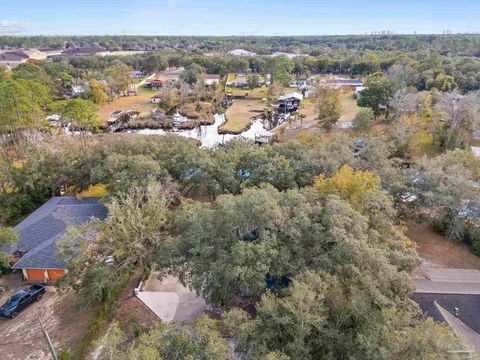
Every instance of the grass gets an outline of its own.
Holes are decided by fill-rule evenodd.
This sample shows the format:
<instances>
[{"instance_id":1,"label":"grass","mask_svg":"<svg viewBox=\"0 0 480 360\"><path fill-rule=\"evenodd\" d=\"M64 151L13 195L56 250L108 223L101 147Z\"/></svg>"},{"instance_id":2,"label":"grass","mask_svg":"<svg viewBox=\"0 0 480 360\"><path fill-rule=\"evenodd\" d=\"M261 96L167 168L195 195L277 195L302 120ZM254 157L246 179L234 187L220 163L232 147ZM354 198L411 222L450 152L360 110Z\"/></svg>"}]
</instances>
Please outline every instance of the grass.
<instances>
[{"instance_id":1,"label":"grass","mask_svg":"<svg viewBox=\"0 0 480 360\"><path fill-rule=\"evenodd\" d=\"M150 117L150 112L156 105L150 103L151 94L144 93L134 96L130 96L122 97L118 98L107 104L101 107L97 113L101 120L105 121L109 119L113 111L120 110L135 110L140 111L140 117Z\"/></svg>"},{"instance_id":2,"label":"grass","mask_svg":"<svg viewBox=\"0 0 480 360\"><path fill-rule=\"evenodd\" d=\"M226 116L227 122L220 127L221 130L232 133L240 133L246 130L251 122L252 117L258 116L263 113L264 108L264 104L259 100L253 99L243 99L241 100L237 100L228 108L226 112Z\"/></svg>"},{"instance_id":3,"label":"grass","mask_svg":"<svg viewBox=\"0 0 480 360\"><path fill-rule=\"evenodd\" d=\"M358 112L359 112L360 108L357 104L357 101L353 98L353 94L349 93L342 93L344 94L340 94L340 101L342 109L341 114L341 115L338 121L340 122L345 121L352 121L355 117Z\"/></svg>"},{"instance_id":4,"label":"grass","mask_svg":"<svg viewBox=\"0 0 480 360\"><path fill-rule=\"evenodd\" d=\"M148 94L148 95L152 96L158 93L160 91L156 90L153 90L149 87L144 84L144 85L141 86L137 88L137 91L139 95L144 95Z\"/></svg>"},{"instance_id":5,"label":"grass","mask_svg":"<svg viewBox=\"0 0 480 360\"><path fill-rule=\"evenodd\" d=\"M480 269L480 257L473 254L470 248L467 244L446 239L444 236L434 231L430 225L426 224L419 224L411 222L408 226L407 236L416 243L417 251L422 259L434 265L449 268Z\"/></svg>"},{"instance_id":6,"label":"grass","mask_svg":"<svg viewBox=\"0 0 480 360\"><path fill-rule=\"evenodd\" d=\"M255 99L260 100L268 97L268 87L264 87L256 88L252 90L248 89L235 88L231 87L227 87L226 89L226 93L236 97L237 96L245 96L245 99Z\"/></svg>"},{"instance_id":7,"label":"grass","mask_svg":"<svg viewBox=\"0 0 480 360\"><path fill-rule=\"evenodd\" d=\"M105 197L107 192L105 186L100 184L96 184L98 185L90 185L88 189L83 191L79 194L79 196L84 197Z\"/></svg>"}]
</instances>

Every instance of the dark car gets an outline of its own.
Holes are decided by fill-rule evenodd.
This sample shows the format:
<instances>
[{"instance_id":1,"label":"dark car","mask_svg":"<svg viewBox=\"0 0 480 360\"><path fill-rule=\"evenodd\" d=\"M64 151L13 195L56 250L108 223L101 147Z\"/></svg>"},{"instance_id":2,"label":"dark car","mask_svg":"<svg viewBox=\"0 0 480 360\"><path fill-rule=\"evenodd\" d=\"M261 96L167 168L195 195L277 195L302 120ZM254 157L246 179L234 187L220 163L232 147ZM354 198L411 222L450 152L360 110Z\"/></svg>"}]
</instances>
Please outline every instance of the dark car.
<instances>
[{"instance_id":1,"label":"dark car","mask_svg":"<svg viewBox=\"0 0 480 360\"><path fill-rule=\"evenodd\" d=\"M14 294L0 309L0 316L13 319L17 316L20 311L32 303L36 301L40 300L45 292L45 287L38 284L34 284L28 289L21 290Z\"/></svg>"}]
</instances>

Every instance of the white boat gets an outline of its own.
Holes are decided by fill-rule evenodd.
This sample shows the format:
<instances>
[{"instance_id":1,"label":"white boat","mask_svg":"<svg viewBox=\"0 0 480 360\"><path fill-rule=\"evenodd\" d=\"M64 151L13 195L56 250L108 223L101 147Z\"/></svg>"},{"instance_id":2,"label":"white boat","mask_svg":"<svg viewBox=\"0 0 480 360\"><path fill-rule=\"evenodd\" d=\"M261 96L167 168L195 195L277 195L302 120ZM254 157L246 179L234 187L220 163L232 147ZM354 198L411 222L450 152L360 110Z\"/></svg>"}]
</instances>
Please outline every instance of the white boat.
<instances>
[{"instance_id":1,"label":"white boat","mask_svg":"<svg viewBox=\"0 0 480 360\"><path fill-rule=\"evenodd\" d=\"M185 117L180 114L177 109L177 111L173 116L173 124L175 125L188 121L188 118Z\"/></svg>"}]
</instances>

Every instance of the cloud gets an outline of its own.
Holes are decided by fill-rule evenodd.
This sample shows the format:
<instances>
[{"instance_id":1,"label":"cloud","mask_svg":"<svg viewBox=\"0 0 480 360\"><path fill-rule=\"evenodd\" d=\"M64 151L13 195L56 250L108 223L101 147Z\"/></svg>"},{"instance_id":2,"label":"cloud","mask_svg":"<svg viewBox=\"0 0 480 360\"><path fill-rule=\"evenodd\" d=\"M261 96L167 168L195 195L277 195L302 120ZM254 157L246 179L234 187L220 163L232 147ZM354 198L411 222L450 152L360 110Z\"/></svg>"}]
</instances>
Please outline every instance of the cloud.
<instances>
[{"instance_id":1,"label":"cloud","mask_svg":"<svg viewBox=\"0 0 480 360\"><path fill-rule=\"evenodd\" d=\"M25 32L30 26L30 24L26 22L16 21L4 20L0 20L0 35L13 35Z\"/></svg>"}]
</instances>

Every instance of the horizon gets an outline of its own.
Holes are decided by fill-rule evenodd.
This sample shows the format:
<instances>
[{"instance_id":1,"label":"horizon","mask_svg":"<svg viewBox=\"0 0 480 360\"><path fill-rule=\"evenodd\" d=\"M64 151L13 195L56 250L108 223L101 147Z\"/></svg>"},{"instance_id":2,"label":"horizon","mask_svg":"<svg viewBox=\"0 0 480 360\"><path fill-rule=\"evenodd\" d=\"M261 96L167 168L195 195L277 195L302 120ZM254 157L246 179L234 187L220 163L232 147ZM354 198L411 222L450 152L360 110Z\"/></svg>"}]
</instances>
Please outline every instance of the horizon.
<instances>
[{"instance_id":1,"label":"horizon","mask_svg":"<svg viewBox=\"0 0 480 360\"><path fill-rule=\"evenodd\" d=\"M340 0L334 3L323 1L305 0L298 4L293 4L284 0L278 1L267 0L256 2L252 0L232 1L207 0L195 2L191 0L142 0L132 3L125 0L114 1L108 0L102 2L86 0L81 3L66 4L56 0L44 1L40 3L30 0L25 0L21 7L17 4L9 3L2 4L2 13L0 17L0 35L13 36L116 36L126 35L135 36L324 36L347 35L378 35L371 33L386 31L399 35L475 34L480 32L480 25L477 20L480 15L480 3L469 0L461 0L456 3L430 0L418 1L407 0L402 3L387 4L378 0L361 3L348 0Z\"/></svg>"}]
</instances>

